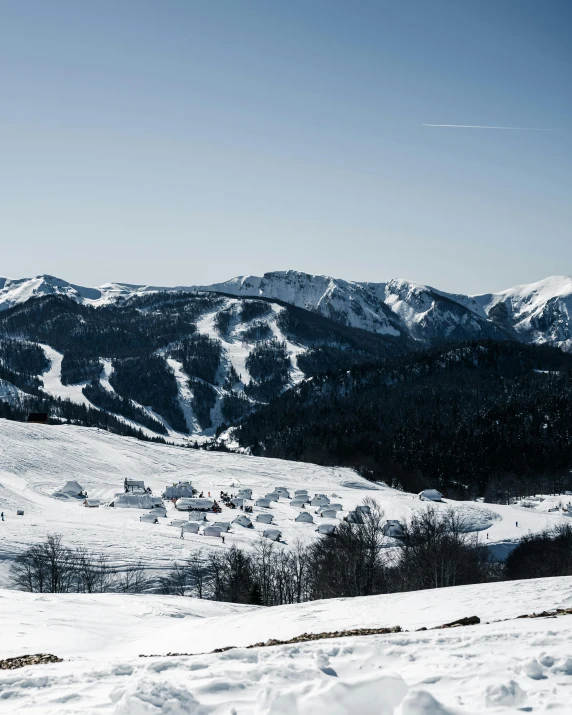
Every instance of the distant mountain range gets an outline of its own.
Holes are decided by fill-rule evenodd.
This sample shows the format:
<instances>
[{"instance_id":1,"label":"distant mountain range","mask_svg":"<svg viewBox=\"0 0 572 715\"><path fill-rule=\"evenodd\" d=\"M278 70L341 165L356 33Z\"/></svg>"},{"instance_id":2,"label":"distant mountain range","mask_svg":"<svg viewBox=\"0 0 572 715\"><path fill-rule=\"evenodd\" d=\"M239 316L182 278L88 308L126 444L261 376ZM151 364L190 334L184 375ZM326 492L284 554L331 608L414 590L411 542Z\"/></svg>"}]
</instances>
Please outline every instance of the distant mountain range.
<instances>
[{"instance_id":1,"label":"distant mountain range","mask_svg":"<svg viewBox=\"0 0 572 715\"><path fill-rule=\"evenodd\" d=\"M351 281L295 271L268 272L261 277L244 276L211 285L164 287L111 283L95 288L84 287L47 275L26 279L0 278L0 310L19 305L31 298L48 295L63 295L85 305L100 306L119 303L151 293L164 292L213 292L244 298L266 298L314 312L343 325L382 335L411 339L429 344L440 341L492 338L502 338L572 349L572 276L553 276L535 283L517 286L497 293L472 296L445 292L432 287L397 279L379 283Z\"/></svg>"},{"instance_id":2,"label":"distant mountain range","mask_svg":"<svg viewBox=\"0 0 572 715\"><path fill-rule=\"evenodd\" d=\"M182 438L187 435L210 437L228 425L235 425L304 380L328 373L335 373L451 343L490 340L553 346L572 352L572 277L554 277L494 294L471 296L447 293L434 288L397 279L382 283L356 282L290 271L238 278L207 286L161 287L111 283L95 288L84 287L47 275L29 279L0 278L0 414L22 418L31 410L45 410L61 418L123 432Z\"/></svg>"}]
</instances>

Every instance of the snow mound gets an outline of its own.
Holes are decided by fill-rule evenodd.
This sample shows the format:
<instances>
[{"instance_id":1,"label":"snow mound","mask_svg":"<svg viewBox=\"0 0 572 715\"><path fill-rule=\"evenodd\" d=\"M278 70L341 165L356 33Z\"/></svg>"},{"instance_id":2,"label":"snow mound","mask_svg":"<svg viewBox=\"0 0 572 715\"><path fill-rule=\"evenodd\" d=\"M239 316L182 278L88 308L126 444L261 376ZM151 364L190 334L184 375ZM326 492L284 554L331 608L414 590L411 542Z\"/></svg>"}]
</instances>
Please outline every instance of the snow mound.
<instances>
[{"instance_id":1,"label":"snow mound","mask_svg":"<svg viewBox=\"0 0 572 715\"><path fill-rule=\"evenodd\" d=\"M401 704L399 711L399 715L450 715L451 711L445 708L429 693L422 690L409 692Z\"/></svg>"},{"instance_id":2,"label":"snow mound","mask_svg":"<svg viewBox=\"0 0 572 715\"><path fill-rule=\"evenodd\" d=\"M110 695L112 700L119 696L115 710L116 715L206 715L207 712L187 689L157 680L155 681L146 678L137 681L125 689L120 688Z\"/></svg>"},{"instance_id":3,"label":"snow mound","mask_svg":"<svg viewBox=\"0 0 572 715\"><path fill-rule=\"evenodd\" d=\"M256 711L257 715L314 715L318 713L326 713L330 715L346 715L352 712L357 712L361 715L392 715L407 692L407 687L402 678L396 675L377 674L373 676L359 678L351 682L344 682L331 678L324 682L319 682L313 689L306 686L294 686L278 692L269 687L265 690L261 704ZM316 658L317 664L328 662L328 657ZM336 676L332 669L328 675ZM407 715L413 715L411 710Z\"/></svg>"},{"instance_id":4,"label":"snow mound","mask_svg":"<svg viewBox=\"0 0 572 715\"><path fill-rule=\"evenodd\" d=\"M483 506L475 506L463 504L453 507L462 531L467 533L487 530L502 518L499 514Z\"/></svg>"}]
</instances>

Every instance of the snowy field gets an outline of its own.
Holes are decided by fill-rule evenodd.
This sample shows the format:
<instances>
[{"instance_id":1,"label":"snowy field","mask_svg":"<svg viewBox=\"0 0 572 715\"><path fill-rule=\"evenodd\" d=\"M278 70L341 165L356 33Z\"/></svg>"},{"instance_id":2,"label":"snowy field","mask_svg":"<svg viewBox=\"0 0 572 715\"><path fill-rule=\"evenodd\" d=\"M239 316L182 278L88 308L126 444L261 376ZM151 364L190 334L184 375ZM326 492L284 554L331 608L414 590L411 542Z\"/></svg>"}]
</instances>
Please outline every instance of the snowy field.
<instances>
[{"instance_id":1,"label":"snowy field","mask_svg":"<svg viewBox=\"0 0 572 715\"><path fill-rule=\"evenodd\" d=\"M210 452L147 443L94 429L70 426L29 425L0 419L0 509L5 515L5 521L0 523L0 585L7 585L9 560L31 543L43 540L47 533L60 533L68 545L83 545L103 552L117 565L129 565L141 561L150 569L158 570L201 549L228 549L233 544L245 548L253 547L267 525L255 521L258 513L273 513L275 526L281 530L285 549L298 539L304 542L315 538L318 523L336 523L337 519L325 519L313 514L314 523L301 523L294 521L300 510L290 506L289 500L273 501L271 509L255 507L252 515L253 530L233 525L223 544L220 538L186 533L184 541L180 539L180 529L169 525L173 520L187 517L167 501L167 515L157 525L139 522L143 510L107 507L116 493L123 492L123 478L143 479L155 494L161 494L166 486L182 480L191 480L195 487L218 498L220 491L235 492L244 487L252 487L255 500L281 485L293 491L305 487L311 494L324 493L341 505L340 519L368 496L378 501L388 519L409 520L415 511L427 507L417 496L367 482L351 470L234 454ZM468 529L477 532L482 540L500 550L514 543L525 533L539 531L559 523L570 523L563 514L516 506L483 505L473 502L448 502L436 505L438 509L455 508L466 522ZM51 496L69 480L77 480L91 498L101 499L102 507L86 509L80 500L61 500ZM223 514L209 516L209 521L233 521L241 511L223 508ZM17 509L24 509L24 516L16 516Z\"/></svg>"},{"instance_id":2,"label":"snowy field","mask_svg":"<svg viewBox=\"0 0 572 715\"><path fill-rule=\"evenodd\" d=\"M45 595L0 591L0 658L45 651L62 657L65 662L0 672L0 713L109 713L139 715L157 714L312 715L319 713L373 715L466 715L529 712L569 713L572 684L572 617L517 619L522 614L572 606L572 577L563 577L309 603L271 608L240 606L179 597L118 595ZM269 638L286 639L304 632L328 632L339 628L388 627L400 625L402 633L341 638L254 649L237 648L218 654L208 653L221 645L245 646ZM421 626L432 628L470 614L480 616L482 624L458 629L417 631ZM167 652L197 653L166 658Z\"/></svg>"}]
</instances>

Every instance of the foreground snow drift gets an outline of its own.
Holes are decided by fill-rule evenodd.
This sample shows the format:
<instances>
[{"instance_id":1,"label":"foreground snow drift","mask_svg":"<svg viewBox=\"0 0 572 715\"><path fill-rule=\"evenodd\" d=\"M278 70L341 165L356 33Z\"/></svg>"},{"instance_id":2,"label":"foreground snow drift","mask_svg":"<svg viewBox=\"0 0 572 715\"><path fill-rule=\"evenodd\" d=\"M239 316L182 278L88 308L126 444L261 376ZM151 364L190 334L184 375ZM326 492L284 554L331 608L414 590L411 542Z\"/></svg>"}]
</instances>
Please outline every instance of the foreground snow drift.
<instances>
[{"instance_id":1,"label":"foreground snow drift","mask_svg":"<svg viewBox=\"0 0 572 715\"><path fill-rule=\"evenodd\" d=\"M551 619L513 619L525 612L572 606L572 577L501 583L350 600L336 600L269 609L206 602L176 597L105 595L32 595L0 590L0 659L29 652L47 651L64 658L64 663L32 666L13 671L0 671L0 711L51 714L88 712L141 714L236 713L240 715L346 713L401 715L453 715L531 711L569 712L569 695L572 684L572 615ZM407 631L395 634L342 638L255 649L238 648L217 654L140 658L139 653L191 650L206 652L229 638L245 646L259 638L288 638L293 632L330 630L352 626L399 625L406 629L437 625L459 615L478 615L491 623L449 630Z\"/></svg>"}]
</instances>

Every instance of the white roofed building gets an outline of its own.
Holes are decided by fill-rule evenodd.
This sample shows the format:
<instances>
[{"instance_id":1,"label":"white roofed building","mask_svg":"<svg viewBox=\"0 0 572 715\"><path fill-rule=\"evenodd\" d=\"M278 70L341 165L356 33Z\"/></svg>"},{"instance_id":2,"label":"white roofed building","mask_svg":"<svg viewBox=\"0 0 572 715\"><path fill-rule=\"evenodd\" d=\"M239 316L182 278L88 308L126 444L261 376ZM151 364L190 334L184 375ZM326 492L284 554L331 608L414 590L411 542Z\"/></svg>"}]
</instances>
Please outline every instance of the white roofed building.
<instances>
[{"instance_id":1,"label":"white roofed building","mask_svg":"<svg viewBox=\"0 0 572 715\"><path fill-rule=\"evenodd\" d=\"M443 496L438 490L434 489L426 489L419 493L419 499L423 501L428 501L439 502L443 500Z\"/></svg>"}]
</instances>

